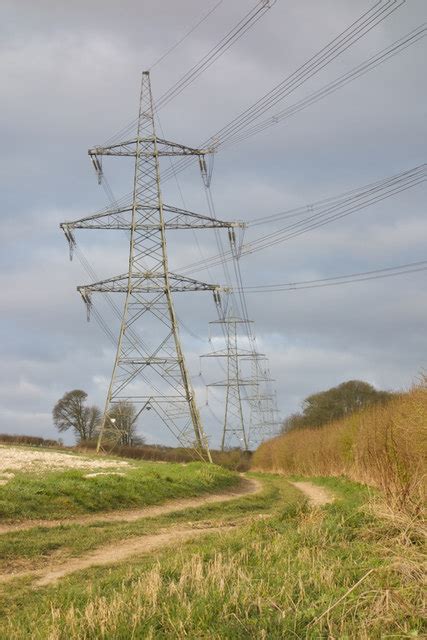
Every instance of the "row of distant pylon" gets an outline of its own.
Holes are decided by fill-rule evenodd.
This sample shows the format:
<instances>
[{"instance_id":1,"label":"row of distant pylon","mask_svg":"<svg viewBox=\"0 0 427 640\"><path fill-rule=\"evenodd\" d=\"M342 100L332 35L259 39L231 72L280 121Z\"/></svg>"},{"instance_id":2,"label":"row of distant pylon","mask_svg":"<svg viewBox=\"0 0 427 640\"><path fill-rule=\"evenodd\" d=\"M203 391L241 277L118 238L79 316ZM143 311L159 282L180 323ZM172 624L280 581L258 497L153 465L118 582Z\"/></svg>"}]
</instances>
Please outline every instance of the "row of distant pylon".
<instances>
[{"instance_id":1,"label":"row of distant pylon","mask_svg":"<svg viewBox=\"0 0 427 640\"><path fill-rule=\"evenodd\" d=\"M248 449L267 435L277 419L274 396L262 392L261 385L268 382L267 367L261 368L266 358L250 350L245 354L238 346L238 326L247 324L249 320L224 313L221 301L221 287L217 284L203 282L169 271L166 231L173 230L228 228L230 241L234 238L233 228L243 226L238 222L230 222L184 210L163 202L160 185L160 157L197 156L202 174L207 173L205 157L213 149L196 149L160 138L156 134L152 93L149 73L143 71L136 137L114 144L92 148L89 152L100 183L103 179L102 156L135 157L132 200L122 206L115 206L100 213L60 224L72 250L76 243L74 233L75 229L94 229L125 230L129 235L129 258L127 271L109 278L77 287L90 313L93 293L121 293L124 298L122 316L115 358L99 436L98 449L107 427L112 406L122 401L132 402L137 408L137 417L142 416L144 432L158 433L155 417L171 432L182 446L193 449L200 458L211 461L208 439L202 425L182 347L172 293L211 290L218 311L226 342L224 350L208 354L209 357L227 358L227 380L213 384L226 387L226 396L222 448L237 446ZM244 394L250 405L250 426L246 428L242 403ZM240 362L250 359L252 368L249 378L243 378Z\"/></svg>"},{"instance_id":2,"label":"row of distant pylon","mask_svg":"<svg viewBox=\"0 0 427 640\"><path fill-rule=\"evenodd\" d=\"M238 340L247 338L244 331L252 321L235 316L230 311L219 320L211 322L211 326L221 326L225 347L200 356L204 358L213 358L224 359L226 363L224 370L227 377L220 381L209 383L207 387L224 387L226 391L225 396L225 408L221 446L222 450L235 446L239 446L245 450L252 449L265 439L272 436L278 427L279 421L276 397L271 388L272 379L268 367L268 360L266 356L257 352L253 349L243 348ZM249 410L249 420L245 411L245 400ZM246 363L246 371L243 370Z\"/></svg>"}]
</instances>

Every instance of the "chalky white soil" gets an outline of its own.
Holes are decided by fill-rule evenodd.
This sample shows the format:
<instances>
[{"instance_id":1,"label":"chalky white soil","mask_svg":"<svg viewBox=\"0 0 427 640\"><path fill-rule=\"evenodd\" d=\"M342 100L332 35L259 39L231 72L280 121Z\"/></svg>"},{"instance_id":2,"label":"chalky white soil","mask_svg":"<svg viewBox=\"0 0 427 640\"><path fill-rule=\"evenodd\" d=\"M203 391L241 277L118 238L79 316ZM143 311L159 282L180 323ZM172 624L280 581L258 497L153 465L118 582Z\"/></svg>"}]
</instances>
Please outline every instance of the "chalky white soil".
<instances>
[{"instance_id":1,"label":"chalky white soil","mask_svg":"<svg viewBox=\"0 0 427 640\"><path fill-rule=\"evenodd\" d=\"M107 469L113 471L133 466L126 461L118 461L89 458L81 455L72 455L55 451L34 450L18 447L0 445L0 481L10 477L11 473L19 471L36 472L48 470L84 469L88 470Z\"/></svg>"}]
</instances>

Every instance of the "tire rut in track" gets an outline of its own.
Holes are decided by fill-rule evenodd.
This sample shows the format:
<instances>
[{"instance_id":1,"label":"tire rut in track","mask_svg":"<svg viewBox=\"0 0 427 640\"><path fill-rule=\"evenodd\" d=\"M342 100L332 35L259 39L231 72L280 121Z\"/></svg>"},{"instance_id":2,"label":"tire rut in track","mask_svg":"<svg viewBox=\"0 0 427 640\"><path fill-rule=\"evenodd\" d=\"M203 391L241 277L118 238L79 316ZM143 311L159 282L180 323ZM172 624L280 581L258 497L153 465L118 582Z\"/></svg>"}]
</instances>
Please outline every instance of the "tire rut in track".
<instances>
[{"instance_id":1,"label":"tire rut in track","mask_svg":"<svg viewBox=\"0 0 427 640\"><path fill-rule=\"evenodd\" d=\"M19 578L31 576L35 578L34 586L46 586L72 573L96 566L104 566L122 562L134 556L156 551L170 546L174 546L208 533L218 533L230 531L235 525L226 524L221 526L209 525L202 526L172 527L153 534L149 534L111 543L98 548L82 556L51 564L41 569L30 570L0 575L0 584ZM253 479L244 479L237 489L221 494L213 494L199 498L181 500L154 507L126 512L117 512L64 521L57 522L47 521L42 524L38 523L24 523L16 528L8 531L27 529L36 526L45 526L52 527L67 524L99 522L130 522L143 518L152 517L217 502L227 502L248 495L255 494L262 490L262 483Z\"/></svg>"},{"instance_id":2,"label":"tire rut in track","mask_svg":"<svg viewBox=\"0 0 427 640\"><path fill-rule=\"evenodd\" d=\"M58 520L32 520L11 524L0 525L0 535L16 531L25 530L37 527L52 528L69 525L82 524L83 525L102 522L133 522L140 519L159 516L212 503L230 501L243 496L259 492L262 488L261 482L254 479L243 478L238 486L222 493L208 494L192 498L178 499L163 504L128 510L121 510L109 512L102 512Z\"/></svg>"},{"instance_id":3,"label":"tire rut in track","mask_svg":"<svg viewBox=\"0 0 427 640\"><path fill-rule=\"evenodd\" d=\"M299 482L291 482L291 484L301 491L307 496L309 503L313 506L321 506L332 503L334 500L334 496L328 491L324 488L307 481L303 481Z\"/></svg>"},{"instance_id":4,"label":"tire rut in track","mask_svg":"<svg viewBox=\"0 0 427 640\"><path fill-rule=\"evenodd\" d=\"M161 550L165 548L178 545L208 533L217 533L230 531L234 527L230 525L222 526L206 526L198 528L173 528L156 533L108 544L78 558L69 558L65 561L37 570L24 571L19 573L0 575L0 583L8 582L17 578L30 577L36 578L32 585L40 587L52 584L73 573L93 567L106 566L121 563L133 557Z\"/></svg>"}]
</instances>

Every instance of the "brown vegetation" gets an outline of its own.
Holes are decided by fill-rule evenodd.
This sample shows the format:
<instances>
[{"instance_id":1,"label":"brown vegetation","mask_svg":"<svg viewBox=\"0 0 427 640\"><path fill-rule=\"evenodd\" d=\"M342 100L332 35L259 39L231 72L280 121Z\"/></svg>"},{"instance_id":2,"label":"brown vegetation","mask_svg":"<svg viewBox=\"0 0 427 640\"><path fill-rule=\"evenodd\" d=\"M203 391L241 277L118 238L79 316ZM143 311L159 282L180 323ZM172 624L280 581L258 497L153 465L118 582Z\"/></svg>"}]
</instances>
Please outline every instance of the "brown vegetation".
<instances>
[{"instance_id":1,"label":"brown vegetation","mask_svg":"<svg viewBox=\"0 0 427 640\"><path fill-rule=\"evenodd\" d=\"M384 405L377 405L317 429L306 428L291 431L262 444L253 456L253 467L260 470L277 472L289 475L320 476L343 476L379 488L390 504L416 513L420 511L425 493L425 465L427 422L427 385L424 383Z\"/></svg>"},{"instance_id":2,"label":"brown vegetation","mask_svg":"<svg viewBox=\"0 0 427 640\"><path fill-rule=\"evenodd\" d=\"M4 434L0 434L0 443L9 444L16 444L32 446L43 447L61 447L62 445L59 441L51 439L47 439L40 437L24 435Z\"/></svg>"},{"instance_id":3,"label":"brown vegetation","mask_svg":"<svg viewBox=\"0 0 427 640\"><path fill-rule=\"evenodd\" d=\"M112 447L110 453L115 456L126 458L154 461L173 462L193 462L199 460L193 450L180 447L169 447L161 445L144 445L135 446L125 445L120 445ZM246 452L239 449L233 449L226 451L211 450L213 462L218 465L231 470L240 471L247 471L250 466L251 452ZM88 451L96 447L96 442L86 442L76 449L83 451Z\"/></svg>"}]
</instances>

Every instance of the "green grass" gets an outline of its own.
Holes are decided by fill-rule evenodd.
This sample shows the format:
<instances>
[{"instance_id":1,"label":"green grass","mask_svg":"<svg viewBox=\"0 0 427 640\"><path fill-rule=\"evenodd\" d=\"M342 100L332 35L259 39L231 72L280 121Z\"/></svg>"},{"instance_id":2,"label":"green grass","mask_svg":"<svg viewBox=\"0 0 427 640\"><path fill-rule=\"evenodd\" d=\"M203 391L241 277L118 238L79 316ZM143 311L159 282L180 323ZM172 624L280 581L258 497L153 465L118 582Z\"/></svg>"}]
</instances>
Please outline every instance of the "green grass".
<instances>
[{"instance_id":1,"label":"green grass","mask_svg":"<svg viewBox=\"0 0 427 640\"><path fill-rule=\"evenodd\" d=\"M18 567L37 568L46 563L46 559L55 554L56 560L74 557L108 543L150 533L171 525L192 522L219 520L224 523L272 511L285 499L282 494L287 491L287 485L280 483L273 477L265 476L264 487L261 492L224 503L214 503L195 508L190 508L161 516L142 519L132 522L96 522L89 524L68 524L53 528L38 526L28 529L0 535L0 572ZM294 497L302 499L297 492ZM296 491L290 488L288 492Z\"/></svg>"},{"instance_id":2,"label":"green grass","mask_svg":"<svg viewBox=\"0 0 427 640\"><path fill-rule=\"evenodd\" d=\"M135 526L154 528L181 521L213 520L241 522L240 527L221 535L210 534L195 542L108 568L94 568L68 577L55 585L35 590L28 578L1 586L0 627L8 640L31 638L35 640L108 640L189 638L194 640L303 639L378 640L388 638L421 638L426 631L421 617L422 589L420 566L421 537L402 535L397 522L391 527L368 510L366 492L358 485L337 479L323 483L340 497L336 502L321 509L311 509L296 490L282 478L269 476L263 493L220 505L213 505L127 526L130 533ZM124 532L113 526L105 528L118 537ZM258 514L271 513L269 519L259 519ZM350 591L361 578L361 584Z\"/></svg>"},{"instance_id":3,"label":"green grass","mask_svg":"<svg viewBox=\"0 0 427 640\"><path fill-rule=\"evenodd\" d=\"M33 473L18 473L6 485L0 486L0 522L35 518L40 519L54 519L89 513L112 510L146 506L160 503L170 499L188 497L210 492L220 491L238 482L238 475L217 466L200 463L179 464L138 462L127 468L119 469L126 475L101 475L89 478L85 477L87 470L73 470Z\"/></svg>"}]
</instances>

